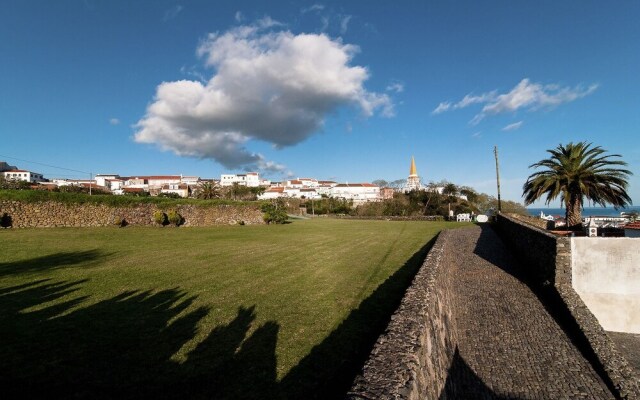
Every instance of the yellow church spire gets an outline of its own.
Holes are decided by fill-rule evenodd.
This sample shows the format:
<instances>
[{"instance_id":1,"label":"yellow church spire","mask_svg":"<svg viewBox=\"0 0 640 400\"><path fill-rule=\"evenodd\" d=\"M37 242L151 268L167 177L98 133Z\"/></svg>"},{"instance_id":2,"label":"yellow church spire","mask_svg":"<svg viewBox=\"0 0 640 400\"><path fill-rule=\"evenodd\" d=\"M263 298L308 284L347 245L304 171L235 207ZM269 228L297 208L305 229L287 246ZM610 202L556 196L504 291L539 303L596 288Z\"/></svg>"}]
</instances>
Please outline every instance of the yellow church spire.
<instances>
[{"instance_id":1,"label":"yellow church spire","mask_svg":"<svg viewBox=\"0 0 640 400\"><path fill-rule=\"evenodd\" d=\"M411 162L410 173L409 175L412 176L417 176L417 169L416 169L414 157L412 156Z\"/></svg>"}]
</instances>

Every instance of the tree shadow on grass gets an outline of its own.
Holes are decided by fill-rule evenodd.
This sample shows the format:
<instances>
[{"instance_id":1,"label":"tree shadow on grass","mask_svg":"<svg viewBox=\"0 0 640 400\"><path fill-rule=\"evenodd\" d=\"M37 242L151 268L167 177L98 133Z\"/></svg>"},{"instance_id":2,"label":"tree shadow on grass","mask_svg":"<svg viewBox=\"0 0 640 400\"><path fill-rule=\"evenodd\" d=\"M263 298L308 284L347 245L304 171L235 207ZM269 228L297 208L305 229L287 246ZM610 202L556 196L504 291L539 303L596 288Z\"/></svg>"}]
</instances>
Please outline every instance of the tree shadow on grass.
<instances>
[{"instance_id":1,"label":"tree shadow on grass","mask_svg":"<svg viewBox=\"0 0 640 400\"><path fill-rule=\"evenodd\" d=\"M406 263L384 282L349 315L323 342L316 346L280 382L280 389L284 398L325 399L334 399L343 398L368 357L377 339L384 331L393 313L398 307L406 290L425 259L436 238L433 238L411 257Z\"/></svg>"},{"instance_id":2,"label":"tree shadow on grass","mask_svg":"<svg viewBox=\"0 0 640 400\"><path fill-rule=\"evenodd\" d=\"M417 252L353 311L322 343L317 346L278 383L276 371L276 348L279 325L272 320L255 327L256 307L240 307L234 319L212 329L182 363L171 358L198 333L199 324L211 310L205 307L193 308L195 298L176 288L157 292L145 291L129 291L90 305L86 297L72 297L86 281L57 281L47 279L0 289L0 386L3 398L179 399L298 399L321 399L342 398L361 369L375 342L384 329L434 242L435 238ZM81 255L56 257L50 265L63 266L85 258ZM4 268L12 273L20 266L5 264ZM23 263L35 272L37 261Z\"/></svg>"},{"instance_id":3,"label":"tree shadow on grass","mask_svg":"<svg viewBox=\"0 0 640 400\"><path fill-rule=\"evenodd\" d=\"M62 252L51 254L44 256L30 259L11 262L0 263L0 277L25 273L34 273L48 271L75 265L92 266L104 262L110 255L96 249L91 250L71 252Z\"/></svg>"},{"instance_id":4,"label":"tree shadow on grass","mask_svg":"<svg viewBox=\"0 0 640 400\"><path fill-rule=\"evenodd\" d=\"M254 307L239 309L235 318L227 324L219 325L180 363L170 359L182 346L196 335L199 323L210 311L203 306L187 312L195 299L176 288L157 292L129 291L109 299L81 308L86 298L79 297L64 301L63 297L70 297L84 282L57 282L42 280L37 282L1 289L0 294L0 385L3 399L22 398L89 398L93 399L188 398L275 398L276 380L275 348L279 326L274 322L266 322L248 335L256 316Z\"/></svg>"}]
</instances>

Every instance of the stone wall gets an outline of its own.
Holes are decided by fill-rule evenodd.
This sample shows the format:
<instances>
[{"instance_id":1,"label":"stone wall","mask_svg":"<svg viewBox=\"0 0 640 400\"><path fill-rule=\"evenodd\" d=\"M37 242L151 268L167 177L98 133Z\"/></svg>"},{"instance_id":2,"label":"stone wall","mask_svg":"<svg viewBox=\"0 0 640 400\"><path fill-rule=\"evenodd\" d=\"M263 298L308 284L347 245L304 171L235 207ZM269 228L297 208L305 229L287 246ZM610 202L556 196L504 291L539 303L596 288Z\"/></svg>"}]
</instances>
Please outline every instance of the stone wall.
<instances>
[{"instance_id":1,"label":"stone wall","mask_svg":"<svg viewBox=\"0 0 640 400\"><path fill-rule=\"evenodd\" d=\"M450 268L451 244L448 231L443 231L438 238L406 293L399 308L392 317L386 331L378 340L361 374L356 379L346 398L353 399L446 399L447 395L444 390L448 372L453 360L457 343L455 320L452 313L454 302L452 291L454 268Z\"/></svg>"},{"instance_id":2,"label":"stone wall","mask_svg":"<svg viewBox=\"0 0 640 400\"><path fill-rule=\"evenodd\" d=\"M114 220L123 218L128 225L154 226L153 213L157 210L166 210L155 204L141 204L129 207L115 207L107 205L86 203L82 204L68 204L50 201L33 203L4 200L0 200L0 216L6 213L10 218L12 227L16 228L35 227L74 227L107 226L114 225ZM201 206L188 204L171 207L184 217L184 226L205 226L234 224L242 222L246 224L263 224L262 213L255 205L233 205Z\"/></svg>"},{"instance_id":3,"label":"stone wall","mask_svg":"<svg viewBox=\"0 0 640 400\"><path fill-rule=\"evenodd\" d=\"M618 397L624 399L640 399L640 381L625 359L618 352L613 343L597 320L573 288L572 283L571 256L571 238L554 235L539 228L504 214L498 214L496 227L502 238L519 258L532 280L533 284L539 286L538 290L552 313L569 333L600 374L602 378Z\"/></svg>"}]
</instances>

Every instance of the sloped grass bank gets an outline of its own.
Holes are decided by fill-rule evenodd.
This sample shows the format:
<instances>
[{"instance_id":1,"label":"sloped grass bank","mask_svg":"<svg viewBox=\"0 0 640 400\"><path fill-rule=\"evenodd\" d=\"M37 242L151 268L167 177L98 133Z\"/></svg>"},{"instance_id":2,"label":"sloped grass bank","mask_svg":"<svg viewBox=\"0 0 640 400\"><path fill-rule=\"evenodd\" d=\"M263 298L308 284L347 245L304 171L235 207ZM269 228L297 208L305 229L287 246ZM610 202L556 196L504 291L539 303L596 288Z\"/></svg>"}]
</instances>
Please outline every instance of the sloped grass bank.
<instances>
[{"instance_id":1,"label":"sloped grass bank","mask_svg":"<svg viewBox=\"0 0 640 400\"><path fill-rule=\"evenodd\" d=\"M440 222L345 221L329 219L323 220L299 220L283 226L237 226L165 230L148 228L85 228L0 230L0 384L10 396L45 395L49 397L118 398L342 398L427 253L430 242L442 228L463 225Z\"/></svg>"}]
</instances>

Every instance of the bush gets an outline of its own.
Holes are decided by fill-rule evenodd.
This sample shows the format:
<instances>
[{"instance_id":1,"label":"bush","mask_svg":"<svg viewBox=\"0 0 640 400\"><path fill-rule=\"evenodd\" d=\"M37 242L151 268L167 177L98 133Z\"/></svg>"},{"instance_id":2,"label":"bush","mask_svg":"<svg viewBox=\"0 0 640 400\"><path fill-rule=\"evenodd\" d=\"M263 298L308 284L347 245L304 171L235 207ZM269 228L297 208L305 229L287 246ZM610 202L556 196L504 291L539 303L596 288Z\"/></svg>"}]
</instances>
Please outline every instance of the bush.
<instances>
[{"instance_id":1,"label":"bush","mask_svg":"<svg viewBox=\"0 0 640 400\"><path fill-rule=\"evenodd\" d=\"M275 223L276 224L283 224L287 221L288 217L283 199L276 199L270 203L266 203L261 206L261 210L264 212L263 219L267 224Z\"/></svg>"},{"instance_id":2,"label":"bush","mask_svg":"<svg viewBox=\"0 0 640 400\"><path fill-rule=\"evenodd\" d=\"M122 217L118 216L116 216L115 218L114 216L113 223L114 225L120 227L124 227L128 225L127 221Z\"/></svg>"},{"instance_id":3,"label":"bush","mask_svg":"<svg viewBox=\"0 0 640 400\"><path fill-rule=\"evenodd\" d=\"M153 217L154 222L159 225L163 226L169 223L167 214L159 210L158 210L154 212Z\"/></svg>"},{"instance_id":4,"label":"bush","mask_svg":"<svg viewBox=\"0 0 640 400\"><path fill-rule=\"evenodd\" d=\"M157 197L164 198L179 199L182 197L177 193L159 193Z\"/></svg>"},{"instance_id":5,"label":"bush","mask_svg":"<svg viewBox=\"0 0 640 400\"><path fill-rule=\"evenodd\" d=\"M184 221L183 217L175 210L170 210L166 215L169 223L174 225L176 226L180 226Z\"/></svg>"}]
</instances>

